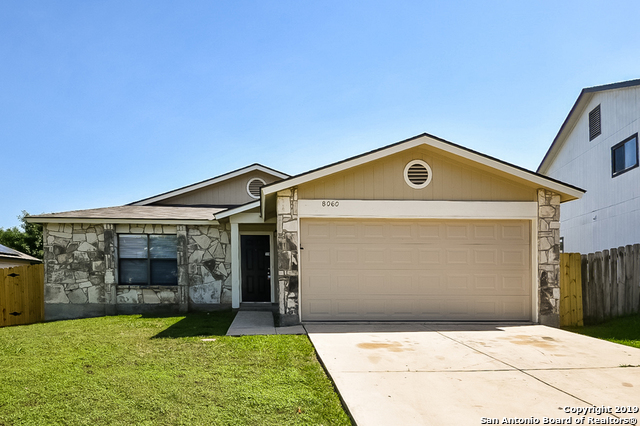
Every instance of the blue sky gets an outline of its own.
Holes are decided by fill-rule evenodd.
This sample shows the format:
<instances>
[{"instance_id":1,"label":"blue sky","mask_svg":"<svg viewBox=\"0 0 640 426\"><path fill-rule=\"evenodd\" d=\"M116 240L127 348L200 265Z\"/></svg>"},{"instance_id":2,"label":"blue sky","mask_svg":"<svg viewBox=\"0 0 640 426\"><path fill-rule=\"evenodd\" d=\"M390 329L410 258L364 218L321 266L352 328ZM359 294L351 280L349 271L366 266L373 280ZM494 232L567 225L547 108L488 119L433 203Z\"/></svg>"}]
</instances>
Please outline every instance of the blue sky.
<instances>
[{"instance_id":1,"label":"blue sky","mask_svg":"<svg viewBox=\"0 0 640 426\"><path fill-rule=\"evenodd\" d=\"M257 162L292 175L426 132L532 170L536 168L582 88L640 77L640 34L633 19L640 14L640 2L600 1L317 1L4 1L0 2L0 153L2 164L0 227L16 226L22 209L32 214L120 205L199 181Z\"/></svg>"}]
</instances>

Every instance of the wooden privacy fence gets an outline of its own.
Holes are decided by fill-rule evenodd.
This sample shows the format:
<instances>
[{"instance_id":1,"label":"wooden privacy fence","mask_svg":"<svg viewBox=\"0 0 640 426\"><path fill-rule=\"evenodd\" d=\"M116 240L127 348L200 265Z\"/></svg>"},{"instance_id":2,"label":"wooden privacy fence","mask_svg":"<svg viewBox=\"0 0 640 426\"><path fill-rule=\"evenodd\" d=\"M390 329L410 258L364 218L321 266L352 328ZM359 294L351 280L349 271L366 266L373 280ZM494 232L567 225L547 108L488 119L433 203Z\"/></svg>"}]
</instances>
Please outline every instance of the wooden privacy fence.
<instances>
[{"instance_id":1,"label":"wooden privacy fence","mask_svg":"<svg viewBox=\"0 0 640 426\"><path fill-rule=\"evenodd\" d=\"M608 319L640 312L640 244L636 244L584 255L573 253L562 253L560 261L560 284L561 288L560 317L561 325L580 325L572 319L567 319L563 314L578 296L579 287L571 285L574 276L581 284L581 293L584 324L593 324L602 322ZM576 256L580 256L580 264L576 264Z\"/></svg>"},{"instance_id":2,"label":"wooden privacy fence","mask_svg":"<svg viewBox=\"0 0 640 426\"><path fill-rule=\"evenodd\" d=\"M560 253L560 326L583 326L583 306L581 264L581 255L578 253Z\"/></svg>"},{"instance_id":3,"label":"wooden privacy fence","mask_svg":"<svg viewBox=\"0 0 640 426\"><path fill-rule=\"evenodd\" d=\"M44 267L41 263L35 265L27 265L9 268L0 268L0 326L17 325L29 324L44 321Z\"/></svg>"}]
</instances>

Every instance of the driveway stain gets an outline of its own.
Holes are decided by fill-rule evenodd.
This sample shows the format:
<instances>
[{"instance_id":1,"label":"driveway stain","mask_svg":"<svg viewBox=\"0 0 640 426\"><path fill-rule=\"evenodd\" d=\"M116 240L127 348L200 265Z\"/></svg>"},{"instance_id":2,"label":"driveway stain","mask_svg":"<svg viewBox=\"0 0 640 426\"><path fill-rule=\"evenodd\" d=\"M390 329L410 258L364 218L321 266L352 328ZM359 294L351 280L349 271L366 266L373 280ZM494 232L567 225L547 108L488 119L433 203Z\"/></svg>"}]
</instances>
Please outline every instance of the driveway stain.
<instances>
[{"instance_id":1,"label":"driveway stain","mask_svg":"<svg viewBox=\"0 0 640 426\"><path fill-rule=\"evenodd\" d=\"M624 383L623 381L622 386L627 387L634 387L633 384L625 382Z\"/></svg>"},{"instance_id":2,"label":"driveway stain","mask_svg":"<svg viewBox=\"0 0 640 426\"><path fill-rule=\"evenodd\" d=\"M515 336L504 338L512 343L519 345L529 345L537 347L543 349L553 349L557 348L557 344L551 343L556 341L554 338L545 336L540 337L524 335L515 335Z\"/></svg>"},{"instance_id":3,"label":"driveway stain","mask_svg":"<svg viewBox=\"0 0 640 426\"><path fill-rule=\"evenodd\" d=\"M385 342L370 342L358 343L356 346L363 349L385 349L391 352L399 352L414 351L414 349L404 346L402 343L395 341L387 343Z\"/></svg>"}]
</instances>

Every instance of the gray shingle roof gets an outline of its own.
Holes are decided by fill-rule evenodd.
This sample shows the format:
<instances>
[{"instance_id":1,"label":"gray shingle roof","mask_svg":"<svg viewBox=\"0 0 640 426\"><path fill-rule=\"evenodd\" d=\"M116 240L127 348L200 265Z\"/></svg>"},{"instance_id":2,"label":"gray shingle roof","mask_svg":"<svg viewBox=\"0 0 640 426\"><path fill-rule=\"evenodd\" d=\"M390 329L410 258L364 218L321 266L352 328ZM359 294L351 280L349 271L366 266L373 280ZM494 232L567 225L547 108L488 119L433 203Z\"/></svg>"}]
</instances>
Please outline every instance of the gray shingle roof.
<instances>
[{"instance_id":1,"label":"gray shingle roof","mask_svg":"<svg viewBox=\"0 0 640 426\"><path fill-rule=\"evenodd\" d=\"M133 206L128 205L122 206L70 211L47 214L29 216L27 221L38 223L47 223L48 219L70 219L74 221L81 219L130 220L158 220L211 221L215 220L215 214L227 209L225 208L203 207L184 207L162 206Z\"/></svg>"},{"instance_id":2,"label":"gray shingle roof","mask_svg":"<svg viewBox=\"0 0 640 426\"><path fill-rule=\"evenodd\" d=\"M39 259L21 252L10 248L0 244L0 258L9 259L19 259L34 262L39 262L37 263L43 262Z\"/></svg>"}]
</instances>

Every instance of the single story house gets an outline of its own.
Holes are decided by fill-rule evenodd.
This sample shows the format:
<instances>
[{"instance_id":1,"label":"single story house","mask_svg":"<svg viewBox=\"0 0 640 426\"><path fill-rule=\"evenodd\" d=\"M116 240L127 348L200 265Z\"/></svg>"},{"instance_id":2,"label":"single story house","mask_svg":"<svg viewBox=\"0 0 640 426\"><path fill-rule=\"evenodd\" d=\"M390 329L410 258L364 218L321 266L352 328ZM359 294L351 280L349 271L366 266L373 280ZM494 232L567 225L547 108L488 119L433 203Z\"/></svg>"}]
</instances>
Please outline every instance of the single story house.
<instances>
[{"instance_id":1,"label":"single story house","mask_svg":"<svg viewBox=\"0 0 640 426\"><path fill-rule=\"evenodd\" d=\"M315 321L385 320L517 321L559 325L559 204L581 198L584 190L424 133L412 138L292 177L257 164L202 182L122 206L30 216L27 220L45 224L44 236L45 260L46 317L51 319L168 309L180 312L262 302L277 305L281 324Z\"/></svg>"},{"instance_id":2,"label":"single story house","mask_svg":"<svg viewBox=\"0 0 640 426\"><path fill-rule=\"evenodd\" d=\"M27 265L43 263L40 259L10 248L0 244L0 268L6 268Z\"/></svg>"}]
</instances>

